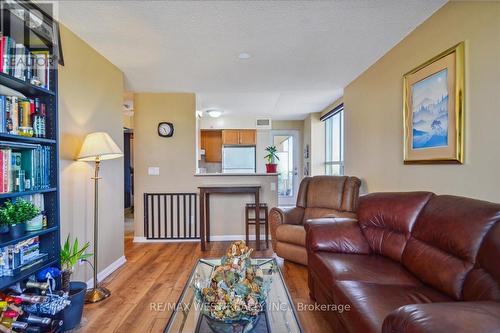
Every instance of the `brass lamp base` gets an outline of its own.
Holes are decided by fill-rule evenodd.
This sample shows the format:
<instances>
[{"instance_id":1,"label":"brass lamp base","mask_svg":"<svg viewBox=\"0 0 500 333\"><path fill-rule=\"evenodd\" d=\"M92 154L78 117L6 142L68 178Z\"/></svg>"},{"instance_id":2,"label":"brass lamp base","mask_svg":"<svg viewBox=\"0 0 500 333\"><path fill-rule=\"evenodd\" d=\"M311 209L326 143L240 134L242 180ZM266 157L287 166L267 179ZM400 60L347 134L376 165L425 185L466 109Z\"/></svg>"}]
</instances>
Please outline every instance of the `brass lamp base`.
<instances>
[{"instance_id":1,"label":"brass lamp base","mask_svg":"<svg viewBox=\"0 0 500 333\"><path fill-rule=\"evenodd\" d=\"M111 291L103 287L98 286L95 288L93 288L87 291L85 297L85 303L94 303L99 302L103 300L111 295Z\"/></svg>"}]
</instances>

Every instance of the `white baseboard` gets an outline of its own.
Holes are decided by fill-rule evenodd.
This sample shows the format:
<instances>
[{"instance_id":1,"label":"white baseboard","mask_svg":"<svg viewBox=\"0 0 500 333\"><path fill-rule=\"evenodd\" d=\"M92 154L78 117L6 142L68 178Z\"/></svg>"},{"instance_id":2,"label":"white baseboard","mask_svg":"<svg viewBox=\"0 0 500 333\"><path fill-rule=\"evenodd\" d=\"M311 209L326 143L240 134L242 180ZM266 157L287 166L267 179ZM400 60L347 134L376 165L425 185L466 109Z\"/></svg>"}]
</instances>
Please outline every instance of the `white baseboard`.
<instances>
[{"instance_id":1,"label":"white baseboard","mask_svg":"<svg viewBox=\"0 0 500 333\"><path fill-rule=\"evenodd\" d=\"M122 256L119 258L101 271L102 272L98 272L97 277L98 282L102 281L103 280L127 262L125 256ZM89 289L93 287L93 278L92 278L87 281L87 285Z\"/></svg>"},{"instance_id":2,"label":"white baseboard","mask_svg":"<svg viewBox=\"0 0 500 333\"><path fill-rule=\"evenodd\" d=\"M199 242L199 239L148 239L145 237L139 236L135 236L133 240L134 243L166 243L189 242ZM210 241L224 241L243 240L245 239L245 235L214 235L210 236ZM255 241L255 235L250 235L249 240ZM261 235L261 240L265 240L265 235ZM269 241L271 238L269 235Z\"/></svg>"},{"instance_id":3,"label":"white baseboard","mask_svg":"<svg viewBox=\"0 0 500 333\"><path fill-rule=\"evenodd\" d=\"M136 243L169 243L188 242L199 242L199 239L147 239L146 237L140 236L134 236L133 242Z\"/></svg>"}]
</instances>

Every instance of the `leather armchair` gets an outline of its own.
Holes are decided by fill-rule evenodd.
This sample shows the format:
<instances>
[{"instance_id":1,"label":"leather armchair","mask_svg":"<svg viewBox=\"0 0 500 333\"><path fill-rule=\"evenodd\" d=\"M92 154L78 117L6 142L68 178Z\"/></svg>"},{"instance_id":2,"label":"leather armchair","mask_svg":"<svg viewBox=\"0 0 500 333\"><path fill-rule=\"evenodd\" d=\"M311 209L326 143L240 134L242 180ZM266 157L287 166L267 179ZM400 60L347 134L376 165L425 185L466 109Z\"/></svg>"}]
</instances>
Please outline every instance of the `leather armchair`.
<instances>
[{"instance_id":1,"label":"leather armchair","mask_svg":"<svg viewBox=\"0 0 500 333\"><path fill-rule=\"evenodd\" d=\"M356 219L356 212L361 181L357 177L337 176L317 176L304 178L301 183L299 188L296 206L288 208L272 208L269 214L270 229L273 248L277 255L291 261L301 264L307 265L306 236L304 225L306 221L314 219L327 218L345 218Z\"/></svg>"}]
</instances>

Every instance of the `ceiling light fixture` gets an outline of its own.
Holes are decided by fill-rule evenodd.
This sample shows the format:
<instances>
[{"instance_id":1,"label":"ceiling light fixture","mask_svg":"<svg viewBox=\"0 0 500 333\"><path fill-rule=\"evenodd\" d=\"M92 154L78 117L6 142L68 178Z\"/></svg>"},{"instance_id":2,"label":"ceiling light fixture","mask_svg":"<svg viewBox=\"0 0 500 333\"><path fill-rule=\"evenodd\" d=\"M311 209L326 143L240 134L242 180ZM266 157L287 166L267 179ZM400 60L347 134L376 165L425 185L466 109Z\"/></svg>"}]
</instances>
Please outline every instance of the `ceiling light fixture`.
<instances>
[{"instance_id":1,"label":"ceiling light fixture","mask_svg":"<svg viewBox=\"0 0 500 333\"><path fill-rule=\"evenodd\" d=\"M210 110L206 110L206 112L209 116L213 118L217 118L221 116L222 115L222 111L217 109L208 109Z\"/></svg>"},{"instance_id":2,"label":"ceiling light fixture","mask_svg":"<svg viewBox=\"0 0 500 333\"><path fill-rule=\"evenodd\" d=\"M248 59L252 57L252 55L246 52L243 52L239 54L238 57L240 59L244 59L242 60Z\"/></svg>"}]
</instances>

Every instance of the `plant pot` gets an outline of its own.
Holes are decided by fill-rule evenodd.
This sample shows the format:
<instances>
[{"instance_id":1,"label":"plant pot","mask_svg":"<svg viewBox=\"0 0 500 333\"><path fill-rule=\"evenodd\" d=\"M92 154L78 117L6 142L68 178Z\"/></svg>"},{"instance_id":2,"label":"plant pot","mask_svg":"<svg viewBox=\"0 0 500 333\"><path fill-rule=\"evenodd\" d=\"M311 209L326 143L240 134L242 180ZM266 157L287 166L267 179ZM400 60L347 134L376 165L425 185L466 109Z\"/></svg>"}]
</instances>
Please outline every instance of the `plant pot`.
<instances>
[{"instance_id":1,"label":"plant pot","mask_svg":"<svg viewBox=\"0 0 500 333\"><path fill-rule=\"evenodd\" d=\"M70 283L69 299L72 303L63 310L63 331L65 331L73 329L79 325L81 321L85 299L85 295L87 288L87 284L84 282L74 281Z\"/></svg>"},{"instance_id":2,"label":"plant pot","mask_svg":"<svg viewBox=\"0 0 500 333\"><path fill-rule=\"evenodd\" d=\"M40 214L31 220L26 222L26 230L29 231L37 231L43 229L43 215Z\"/></svg>"},{"instance_id":3,"label":"plant pot","mask_svg":"<svg viewBox=\"0 0 500 333\"><path fill-rule=\"evenodd\" d=\"M18 238L24 236L26 233L26 227L25 223L17 223L19 224L11 225L10 228L9 233L12 238Z\"/></svg>"},{"instance_id":4,"label":"plant pot","mask_svg":"<svg viewBox=\"0 0 500 333\"><path fill-rule=\"evenodd\" d=\"M8 234L9 232L9 226L7 225L0 225L0 234Z\"/></svg>"},{"instance_id":5,"label":"plant pot","mask_svg":"<svg viewBox=\"0 0 500 333\"><path fill-rule=\"evenodd\" d=\"M266 164L266 172L269 173L277 173L277 164Z\"/></svg>"}]
</instances>

